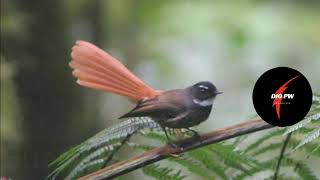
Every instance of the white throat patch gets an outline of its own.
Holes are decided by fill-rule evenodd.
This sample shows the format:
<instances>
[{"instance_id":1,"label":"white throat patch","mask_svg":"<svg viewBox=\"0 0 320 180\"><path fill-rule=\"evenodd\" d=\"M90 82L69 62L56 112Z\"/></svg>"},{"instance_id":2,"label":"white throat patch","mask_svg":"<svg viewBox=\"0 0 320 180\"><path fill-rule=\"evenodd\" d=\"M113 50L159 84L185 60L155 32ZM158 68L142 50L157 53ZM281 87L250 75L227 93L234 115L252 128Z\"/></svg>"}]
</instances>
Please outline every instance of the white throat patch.
<instances>
[{"instance_id":1,"label":"white throat patch","mask_svg":"<svg viewBox=\"0 0 320 180\"><path fill-rule=\"evenodd\" d=\"M206 100L201 101L197 99L193 99L193 101L194 103L203 107L212 105L213 103L213 99L215 98L211 98Z\"/></svg>"}]
</instances>

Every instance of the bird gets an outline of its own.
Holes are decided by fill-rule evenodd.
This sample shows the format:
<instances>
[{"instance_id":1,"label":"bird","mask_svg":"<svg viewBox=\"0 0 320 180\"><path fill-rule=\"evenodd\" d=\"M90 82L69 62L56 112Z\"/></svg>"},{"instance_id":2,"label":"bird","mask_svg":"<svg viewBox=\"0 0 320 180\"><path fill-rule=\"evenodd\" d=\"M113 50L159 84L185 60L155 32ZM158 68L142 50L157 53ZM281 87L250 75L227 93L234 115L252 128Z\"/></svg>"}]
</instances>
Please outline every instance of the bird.
<instances>
[{"instance_id":1,"label":"bird","mask_svg":"<svg viewBox=\"0 0 320 180\"><path fill-rule=\"evenodd\" d=\"M120 119L138 117L149 117L157 123L163 130L169 142L171 141L167 133L166 128L186 129L193 132L195 136L199 136L197 132L189 128L198 125L208 119L212 109L213 103L217 95L222 94L211 81L202 81L188 87L180 89L166 90L157 90L149 86L130 71L118 60L105 51L90 43L79 39L72 48L71 59L69 66L73 69L72 73L77 79L77 83L82 86L106 92L120 95L128 98L137 105L130 111L118 118Z\"/></svg>"}]
</instances>

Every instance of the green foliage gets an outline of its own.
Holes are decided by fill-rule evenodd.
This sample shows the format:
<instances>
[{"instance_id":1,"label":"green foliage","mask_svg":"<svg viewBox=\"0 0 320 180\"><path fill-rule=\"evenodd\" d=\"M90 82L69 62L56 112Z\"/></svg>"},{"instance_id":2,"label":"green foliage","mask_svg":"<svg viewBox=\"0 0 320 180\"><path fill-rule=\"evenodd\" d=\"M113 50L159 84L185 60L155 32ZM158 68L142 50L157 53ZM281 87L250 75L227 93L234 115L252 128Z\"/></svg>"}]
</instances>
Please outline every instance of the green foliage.
<instances>
[{"instance_id":1,"label":"green foliage","mask_svg":"<svg viewBox=\"0 0 320 180\"><path fill-rule=\"evenodd\" d=\"M240 152L239 151L235 151L235 146L233 145L225 144L221 144L219 143L217 144L212 145L208 148L212 151L219 157L220 161L224 162L226 165L235 169L239 170L243 172L247 172L249 168L257 168L259 167L259 163L253 159L249 157L245 154L240 154Z\"/></svg>"},{"instance_id":2,"label":"green foliage","mask_svg":"<svg viewBox=\"0 0 320 180\"><path fill-rule=\"evenodd\" d=\"M232 179L239 180L257 176L257 173L266 172L272 179L279 163L280 165L278 179L292 179L292 175L301 179L317 179L309 165L302 161L295 158L294 154L298 153L300 156L309 157L320 158L320 147L319 142L320 124L320 120L319 96L315 96L312 108L308 116L301 122L293 126L286 128L275 128L266 132L252 140L249 135L237 138L233 141L228 141L214 144L190 151L178 156L173 156L156 164L152 164L143 168L143 173L157 179L182 179L188 175L198 176L204 179ZM53 179L57 177L61 172L65 172L66 179L73 179L99 169L107 165L117 151L125 144L137 151L147 151L156 147L146 144L141 144L132 142L128 142L128 137L134 133L139 131L142 136L154 143L163 144L168 142L163 132L157 131L151 131L150 127L159 131L159 127L151 120L137 121L132 120L103 131L85 142L71 149L49 165L56 167L49 177ZM291 134L288 139L283 154L279 154L286 138L289 133ZM186 138L190 136L187 131L182 131L183 136ZM172 132L168 134L173 140L175 137ZM136 123L136 126L128 126L130 123ZM242 143L248 144L243 148ZM284 166L286 171L281 171Z\"/></svg>"},{"instance_id":3,"label":"green foliage","mask_svg":"<svg viewBox=\"0 0 320 180\"><path fill-rule=\"evenodd\" d=\"M218 163L217 162L213 157L213 153L211 153L208 149L204 148L202 148L198 150L194 150L186 153L187 155L188 156L196 161L201 164L201 166L205 167L206 168L210 171L215 173L218 176L223 179L228 179L226 174L225 173L225 167L222 166L222 164Z\"/></svg>"},{"instance_id":4,"label":"green foliage","mask_svg":"<svg viewBox=\"0 0 320 180\"><path fill-rule=\"evenodd\" d=\"M296 160L289 158L285 158L282 165L287 166L295 167L294 172L295 172L299 175L301 179L312 180L316 180L318 179L313 173L309 167L305 164Z\"/></svg>"},{"instance_id":5,"label":"green foliage","mask_svg":"<svg viewBox=\"0 0 320 180\"><path fill-rule=\"evenodd\" d=\"M299 131L299 130L304 128L305 127L312 126L312 127L313 130L306 135L305 138L294 148L296 149L300 148L310 142L316 139L320 136L320 127L319 123L320 117L320 95L314 95L313 100L313 105L310 113L314 115L312 115L306 118L302 121L288 128L286 132L284 133L287 134L293 132ZM313 126L312 125L313 123L317 123L317 126Z\"/></svg>"},{"instance_id":6,"label":"green foliage","mask_svg":"<svg viewBox=\"0 0 320 180\"><path fill-rule=\"evenodd\" d=\"M250 151L255 150L253 149L257 149L257 147L261 145L266 141L276 136L278 136L282 134L283 134L284 130L285 129L274 131L270 133L268 133L265 135L257 139L254 143L250 144L247 148L245 148L244 152L247 153Z\"/></svg>"},{"instance_id":7,"label":"green foliage","mask_svg":"<svg viewBox=\"0 0 320 180\"><path fill-rule=\"evenodd\" d=\"M153 177L157 179L164 180L181 180L186 176L182 175L181 176L181 171L173 172L175 171L167 167L161 167L158 165L152 164L147 166L146 165L143 169L143 172L147 175Z\"/></svg>"},{"instance_id":8,"label":"green foliage","mask_svg":"<svg viewBox=\"0 0 320 180\"><path fill-rule=\"evenodd\" d=\"M64 179L75 179L88 173L99 169L107 165L117 151L129 140L130 136L136 133L136 132L145 128L153 128L157 129L158 125L153 121L149 118L132 118L119 124L104 130L94 136L86 141L72 148L58 157L58 158L49 164L49 167L55 169L46 177L49 179L55 179L60 176L67 177Z\"/></svg>"},{"instance_id":9,"label":"green foliage","mask_svg":"<svg viewBox=\"0 0 320 180\"><path fill-rule=\"evenodd\" d=\"M235 141L231 142L218 143L185 153L177 158L170 158L169 161L186 167L192 173L206 179L212 179L212 174L219 179L234 179L238 180L253 177L259 173L264 172L270 174L270 178L273 178L277 163L278 163L280 155L280 151L283 146L286 135L290 133L293 133L289 140L280 164L280 173L278 177L280 179L292 179L292 174L299 179L317 179L312 170L307 164L300 160L295 159L294 153L302 154L305 158L312 156L315 158L320 158L320 147L318 138L320 130L320 120L319 96L315 96L312 108L306 118L296 125L286 128L279 128L267 131L267 132L254 140L249 140L248 136L242 137L238 137ZM165 138L161 135L153 132L145 135L148 138L158 141L163 142ZM245 147L239 147L243 141L250 144ZM286 173L281 171L281 167L286 167ZM202 170L194 170L194 165ZM188 174L188 171L182 171L182 173ZM182 161L181 159L185 160L187 156L187 161Z\"/></svg>"},{"instance_id":10,"label":"green foliage","mask_svg":"<svg viewBox=\"0 0 320 180\"><path fill-rule=\"evenodd\" d=\"M296 147L296 149L301 147L308 143L309 143L314 140L320 136L320 128L319 128L317 129L316 129L306 136Z\"/></svg>"}]
</instances>

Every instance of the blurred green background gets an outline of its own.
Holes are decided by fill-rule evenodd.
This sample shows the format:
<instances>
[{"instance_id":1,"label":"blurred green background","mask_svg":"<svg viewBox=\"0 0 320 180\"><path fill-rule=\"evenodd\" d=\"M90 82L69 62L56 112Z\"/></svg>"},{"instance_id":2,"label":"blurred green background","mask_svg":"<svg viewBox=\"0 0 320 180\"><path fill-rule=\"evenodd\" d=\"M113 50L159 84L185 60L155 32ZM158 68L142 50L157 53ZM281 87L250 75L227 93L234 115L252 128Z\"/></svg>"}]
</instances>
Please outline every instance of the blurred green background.
<instances>
[{"instance_id":1,"label":"blurred green background","mask_svg":"<svg viewBox=\"0 0 320 180\"><path fill-rule=\"evenodd\" d=\"M204 132L237 123L253 117L255 113L251 100L251 93L255 82L262 73L271 68L279 66L289 66L302 72L309 80L314 92L320 90L320 1L279 1L275 0L267 1L248 0L238 1L213 1L209 0L193 1L158 1L108 0L102 1L66 0L47 1L35 0L1 0L1 175L17 179L43 179L49 172L47 164L65 150L83 141L106 127L119 122L117 118L131 109L134 105L122 97L83 88L75 84L68 64L70 57L70 49L76 40L80 39L92 42L106 50L119 59L150 85L158 89L169 89L185 87L202 80L211 80L224 94L217 98L213 112L208 120L197 128L200 132ZM142 174L136 171L130 179L140 179Z\"/></svg>"}]
</instances>

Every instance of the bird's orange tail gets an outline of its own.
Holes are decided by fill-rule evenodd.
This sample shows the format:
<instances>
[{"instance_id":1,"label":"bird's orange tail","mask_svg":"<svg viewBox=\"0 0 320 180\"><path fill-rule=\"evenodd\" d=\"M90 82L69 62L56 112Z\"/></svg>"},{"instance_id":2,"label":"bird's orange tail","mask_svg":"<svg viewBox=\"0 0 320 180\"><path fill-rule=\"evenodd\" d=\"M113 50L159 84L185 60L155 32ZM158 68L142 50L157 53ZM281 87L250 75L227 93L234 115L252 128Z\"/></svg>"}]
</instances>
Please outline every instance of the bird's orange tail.
<instances>
[{"instance_id":1,"label":"bird's orange tail","mask_svg":"<svg viewBox=\"0 0 320 180\"><path fill-rule=\"evenodd\" d=\"M83 86L104 91L109 92L115 93L120 95L128 97L134 101L138 101L144 98L152 97L156 96L159 92L150 87L132 73L119 61L104 51L92 44L88 42L82 41L77 41L75 46L73 46L71 55L72 59L69 65L73 70L73 75L78 78L77 83Z\"/></svg>"}]
</instances>

